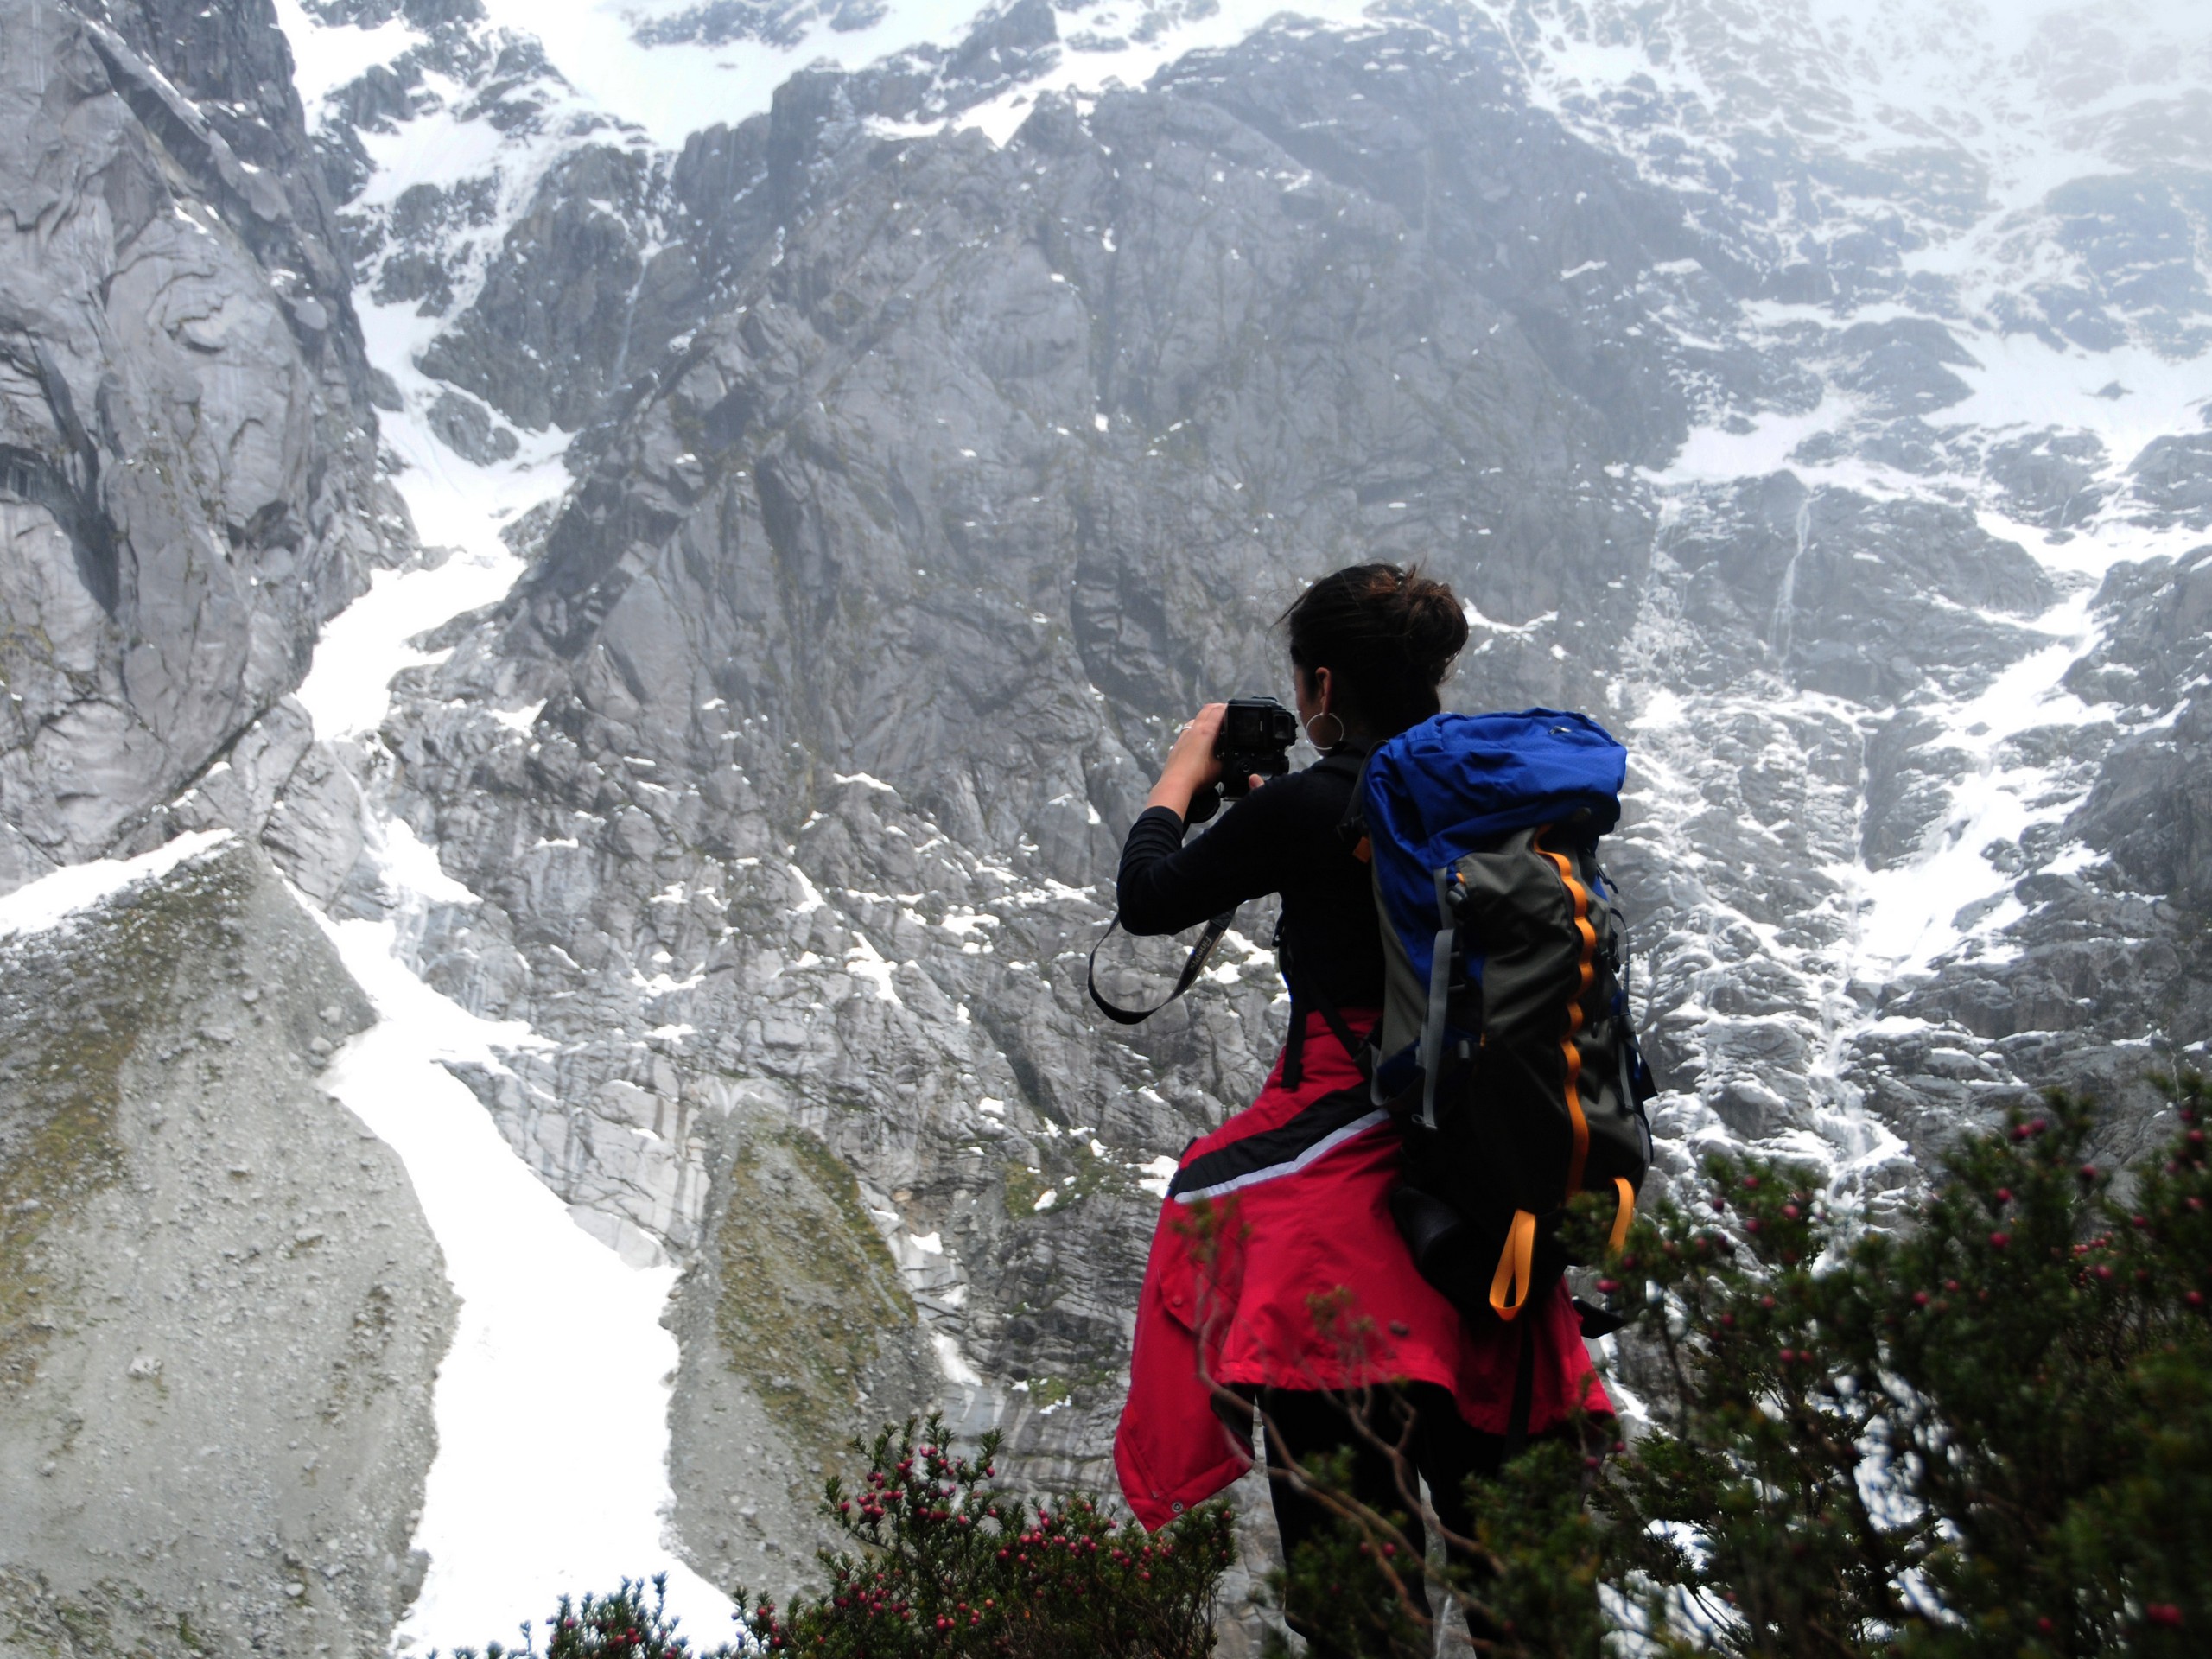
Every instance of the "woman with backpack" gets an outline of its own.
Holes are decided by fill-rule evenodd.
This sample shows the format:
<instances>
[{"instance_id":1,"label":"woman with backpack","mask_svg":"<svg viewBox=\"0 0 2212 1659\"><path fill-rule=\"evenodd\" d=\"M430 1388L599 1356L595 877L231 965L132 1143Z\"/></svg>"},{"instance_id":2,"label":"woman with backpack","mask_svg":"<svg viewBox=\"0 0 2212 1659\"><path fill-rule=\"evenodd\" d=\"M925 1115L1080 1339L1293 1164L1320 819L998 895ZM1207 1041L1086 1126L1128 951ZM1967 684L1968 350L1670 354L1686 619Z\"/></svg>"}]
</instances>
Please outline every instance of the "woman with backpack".
<instances>
[{"instance_id":1,"label":"woman with backpack","mask_svg":"<svg viewBox=\"0 0 2212 1659\"><path fill-rule=\"evenodd\" d=\"M1279 945L1292 1003L1287 1046L1256 1101L1183 1154L1154 1237L1137 1316L1130 1384L1115 1446L1121 1486L1138 1518L1154 1529L1226 1487L1251 1466L1251 1413L1258 1409L1285 1557L1329 1526L1329 1512L1291 1472L1320 1452L1351 1452L1353 1495L1376 1511L1414 1514L1403 1487L1413 1476L1372 1442L1406 1443L1443 1526L1467 1536L1466 1480L1496 1474L1503 1459L1516 1380L1524 1382L1528 1433L1539 1435L1583 1413L1610 1414L1564 1285L1555 1286L1513 1324L1466 1318L1419 1273L1389 1206L1400 1174L1400 1129L1374 1103L1358 1058L1384 1002L1384 955L1363 842L1344 832L1363 761L1370 747L1439 714L1439 692L1468 635L1462 608L1447 586L1390 564L1338 570L1307 589L1284 614L1299 719L1322 759L1255 790L1196 841L1184 842L1192 798L1219 781L1214 747L1224 706L1209 706L1183 730L1124 845L1117 884L1122 925L1133 934L1172 934L1268 893L1281 895ZM1288 1622L1313 1640L1320 1631L1293 1580ZM1408 1538L1418 1556L1423 1535L1416 1516ZM1533 1370L1522 1369L1523 1341L1532 1342Z\"/></svg>"}]
</instances>

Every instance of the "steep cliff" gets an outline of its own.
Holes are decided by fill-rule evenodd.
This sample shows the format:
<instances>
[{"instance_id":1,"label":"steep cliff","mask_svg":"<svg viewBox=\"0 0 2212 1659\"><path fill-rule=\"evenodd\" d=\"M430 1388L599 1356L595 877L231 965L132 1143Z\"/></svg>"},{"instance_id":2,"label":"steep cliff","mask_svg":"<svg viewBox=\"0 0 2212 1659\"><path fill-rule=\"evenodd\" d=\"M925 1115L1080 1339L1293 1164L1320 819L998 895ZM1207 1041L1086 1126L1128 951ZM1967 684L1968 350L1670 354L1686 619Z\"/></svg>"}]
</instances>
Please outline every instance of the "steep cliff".
<instances>
[{"instance_id":1,"label":"steep cliff","mask_svg":"<svg viewBox=\"0 0 2212 1659\"><path fill-rule=\"evenodd\" d=\"M475 1236L436 1183L436 1119L375 1111L400 1093L475 1111L621 1271L591 1282L638 1358L600 1394L505 1398L549 1433L653 1420L625 1455L660 1459L563 1535L592 1571L640 1571L671 1502L678 1553L709 1580L775 1583L804 1570L808 1485L850 1431L929 1402L1008 1430L1026 1478L1103 1480L1138 1272L1165 1168L1256 1087L1282 1016L1259 906L1197 995L1134 1033L1101 1031L1081 988L1117 842L1176 724L1205 697L1286 686L1273 620L1302 580L1354 557L1415 559L1459 588L1475 631L1452 705L1586 707L1630 744L1630 810L1608 858L1635 918L1634 1000L1662 1078L1662 1179L1715 1141L1805 1156L1878 1221L1950 1135L2040 1086L2094 1087L2111 1105L2101 1158L2139 1145L2161 1071L2204 1058L2206 429L2207 26L2182 10L1790 3L1754 18L1716 0L1408 7L1268 22L1209 7L1014 4L957 29L912 9L654 5L537 16L507 0L317 0L283 11L304 104L283 88L263 14L137 11L83 62L160 62L168 98L229 86L207 120L286 228L230 232L307 378L273 404L304 421L296 565L244 563L207 488L189 527L223 540L277 670L188 682L237 716L86 798L80 835L8 797L8 821L54 859L220 823L251 835L332 929L385 1019L339 1071L341 1094L395 1137L461 1282ZM168 655L232 637L207 609L109 625L72 482L5 561L6 580L71 596L91 663L111 635ZM433 1488L422 1536L438 1540L412 1634L450 1643L507 1567ZM323 627L390 524L389 486L430 550ZM462 1294L488 1322L454 1368L527 1350L528 1320L495 1279ZM317 356L284 297L342 242L359 287L321 286ZM167 132L119 90L86 96L132 156ZM115 345L118 386L205 348ZM51 720L88 767L141 751ZM195 183L176 225L247 211ZM1133 944L1109 972L1156 977L1170 953ZM72 13L48 55L111 35Z\"/></svg>"},{"instance_id":2,"label":"steep cliff","mask_svg":"<svg viewBox=\"0 0 2212 1659\"><path fill-rule=\"evenodd\" d=\"M321 934L252 846L313 736L296 689L321 627L411 543L404 504L378 474L370 368L283 36L269 8L15 4L0 8L0 888L10 889L0 947L0 1649L25 1652L381 1651L423 1573L413 1536L434 1444L429 1383L453 1325L438 1251L390 1150L317 1090L316 1072L371 1013ZM224 826L245 836L179 864L180 835ZM162 848L103 887L100 855Z\"/></svg>"},{"instance_id":3,"label":"steep cliff","mask_svg":"<svg viewBox=\"0 0 2212 1659\"><path fill-rule=\"evenodd\" d=\"M0 574L8 624L0 663L9 695L0 721L0 880L10 884L111 849L296 686L320 625L363 590L371 569L407 542L404 506L376 475L368 370L328 201L311 159L284 41L269 9L133 5L115 11L19 2L0 11L10 47L0 73L7 292L0 319L0 504L10 552Z\"/></svg>"}]
</instances>

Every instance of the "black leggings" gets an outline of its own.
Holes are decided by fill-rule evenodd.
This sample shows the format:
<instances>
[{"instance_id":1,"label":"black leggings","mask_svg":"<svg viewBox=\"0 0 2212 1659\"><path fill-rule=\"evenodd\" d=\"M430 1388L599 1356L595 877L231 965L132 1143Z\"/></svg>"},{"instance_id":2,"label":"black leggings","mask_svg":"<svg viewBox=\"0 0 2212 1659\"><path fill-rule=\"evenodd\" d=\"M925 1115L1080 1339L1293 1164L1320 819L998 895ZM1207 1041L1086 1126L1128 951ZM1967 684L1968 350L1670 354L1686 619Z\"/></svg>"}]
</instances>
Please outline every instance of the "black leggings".
<instances>
[{"instance_id":1,"label":"black leggings","mask_svg":"<svg viewBox=\"0 0 2212 1659\"><path fill-rule=\"evenodd\" d=\"M1261 1391L1258 1402L1264 1415L1270 1491L1287 1567L1299 1544L1324 1535L1335 1521L1330 1510L1282 1474L1292 1457L1302 1465L1315 1455L1345 1449L1351 1452L1351 1496L1373 1511L1408 1515L1403 1532L1417 1560L1426 1548L1426 1529L1402 1485L1393 1455L1355 1431L1343 1395L1269 1387ZM1410 1455L1414 1471L1428 1484L1430 1505L1445 1529L1463 1538L1472 1533L1465 1487L1470 1478L1494 1478L1504 1462L1506 1440L1467 1427L1447 1391L1433 1384L1416 1383L1373 1389L1367 1393L1366 1427L1386 1446L1398 1445L1411 1419ZM1344 1650L1319 1633L1294 1582L1285 1609L1287 1624L1306 1639L1316 1659L1334 1659ZM1410 1586L1419 1605L1428 1605L1417 1569Z\"/></svg>"}]
</instances>

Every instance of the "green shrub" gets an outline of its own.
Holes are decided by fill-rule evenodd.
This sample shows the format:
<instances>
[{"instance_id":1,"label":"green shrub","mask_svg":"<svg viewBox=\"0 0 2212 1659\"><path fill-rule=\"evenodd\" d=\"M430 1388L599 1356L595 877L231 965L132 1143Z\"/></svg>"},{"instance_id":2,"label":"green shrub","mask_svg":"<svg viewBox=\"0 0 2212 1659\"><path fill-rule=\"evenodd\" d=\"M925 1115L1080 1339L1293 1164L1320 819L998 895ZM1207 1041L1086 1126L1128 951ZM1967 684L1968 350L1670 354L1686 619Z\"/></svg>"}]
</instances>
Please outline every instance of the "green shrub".
<instances>
[{"instance_id":1,"label":"green shrub","mask_svg":"<svg viewBox=\"0 0 2212 1659\"><path fill-rule=\"evenodd\" d=\"M1464 1600L1494 1653L1579 1656L1632 1649L1682 1654L2033 1659L2091 1654L2179 1656L2212 1651L2212 1186L2202 1125L2208 1091L2194 1080L2177 1090L2182 1127L2158 1157L2123 1179L2082 1162L2094 1116L2083 1103L2057 1097L1952 1149L1910 1228L1867 1232L1827 1208L1809 1171L1755 1160L1710 1158L1703 1192L1641 1220L1600 1287L1618 1308L1642 1310L1641 1340L1656 1350L1650 1431L1604 1461L1560 1444L1540 1446L1476 1493L1475 1568L1444 1573L1436 1586ZM1291 1563L1305 1584L1340 1583L1350 1560L1366 1564L1373 1594L1389 1518L1358 1513L1344 1528L1355 1554ZM1380 1655L1402 1650L1376 1630L1346 1632L1345 1651Z\"/></svg>"},{"instance_id":2,"label":"green shrub","mask_svg":"<svg viewBox=\"0 0 2212 1659\"><path fill-rule=\"evenodd\" d=\"M1099 1655L1105 1659L1200 1659L1213 1649L1212 1616L1218 1582L1234 1554L1234 1518L1224 1504L1200 1505L1155 1535L1108 1516L1091 1497L1077 1495L1055 1506L1027 1506L994 1488L999 1436L987 1433L970 1459L952 1452L940 1416L883 1431L868 1448L870 1469L852 1494L834 1477L825 1485L823 1509L856 1548L822 1553L827 1593L795 1599L787 1608L735 1588L743 1642L697 1649L665 1612L664 1580L624 1582L615 1594L563 1600L547 1627L544 1659L728 1659L760 1651L848 1659L1045 1659L1046 1656ZM515 1659L514 1651L491 1643L485 1659ZM529 1625L521 1655L538 1652Z\"/></svg>"},{"instance_id":3,"label":"green shrub","mask_svg":"<svg viewBox=\"0 0 2212 1659\"><path fill-rule=\"evenodd\" d=\"M1182 1659L1211 1652L1214 1592L1233 1554L1233 1518L1224 1505L1201 1506L1154 1536L1108 1516L1090 1497L1072 1497L1058 1507L1026 1507L992 1489L999 1437L987 1433L972 1459L948 1449L942 1420L932 1413L918 1440L915 1421L875 1438L867 1477L850 1496L835 1477L826 1486L824 1508L859 1549L823 1554L829 1590L782 1609L737 1592L748 1632L767 1649L846 1659L903 1659L904 1656L1035 1656L1087 1654L1140 1659Z\"/></svg>"}]
</instances>

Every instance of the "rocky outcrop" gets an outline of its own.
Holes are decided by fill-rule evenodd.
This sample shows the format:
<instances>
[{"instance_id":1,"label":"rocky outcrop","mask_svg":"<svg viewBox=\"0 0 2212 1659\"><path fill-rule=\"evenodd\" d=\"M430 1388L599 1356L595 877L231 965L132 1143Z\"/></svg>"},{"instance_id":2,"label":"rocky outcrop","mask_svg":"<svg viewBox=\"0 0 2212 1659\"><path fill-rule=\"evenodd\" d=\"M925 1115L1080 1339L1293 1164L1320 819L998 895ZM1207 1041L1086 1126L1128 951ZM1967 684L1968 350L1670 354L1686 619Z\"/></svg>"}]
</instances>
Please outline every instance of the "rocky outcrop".
<instances>
[{"instance_id":1,"label":"rocky outcrop","mask_svg":"<svg viewBox=\"0 0 2212 1659\"><path fill-rule=\"evenodd\" d=\"M2197 765L2212 726L2202 690L2212 680L2212 546L2178 559L2119 569L2107 578L2099 599L2114 619L2107 644L2074 671L2083 692L2107 697L2150 728L2114 746L2075 823L2085 840L2110 856L2118 874L2135 892L2164 896L2198 915L2212 909L2212 785Z\"/></svg>"},{"instance_id":2,"label":"rocky outcrop","mask_svg":"<svg viewBox=\"0 0 2212 1659\"><path fill-rule=\"evenodd\" d=\"M370 569L407 539L403 507L376 476L369 379L344 259L308 148L286 49L268 6L208 9L152 3L105 12L19 0L0 12L11 46L0 69L1 267L8 273L0 313L0 508L10 552L0 567L0 889L109 849L296 686L320 624L363 588Z\"/></svg>"},{"instance_id":3,"label":"rocky outcrop","mask_svg":"<svg viewBox=\"0 0 2212 1659\"><path fill-rule=\"evenodd\" d=\"M187 1655L248 1650L378 1655L420 1577L410 1541L433 1443L429 1385L454 1320L441 1262L396 1156L315 1084L326 1056L373 1016L318 929L249 845L235 839L44 930L0 940L0 1653Z\"/></svg>"}]
</instances>

